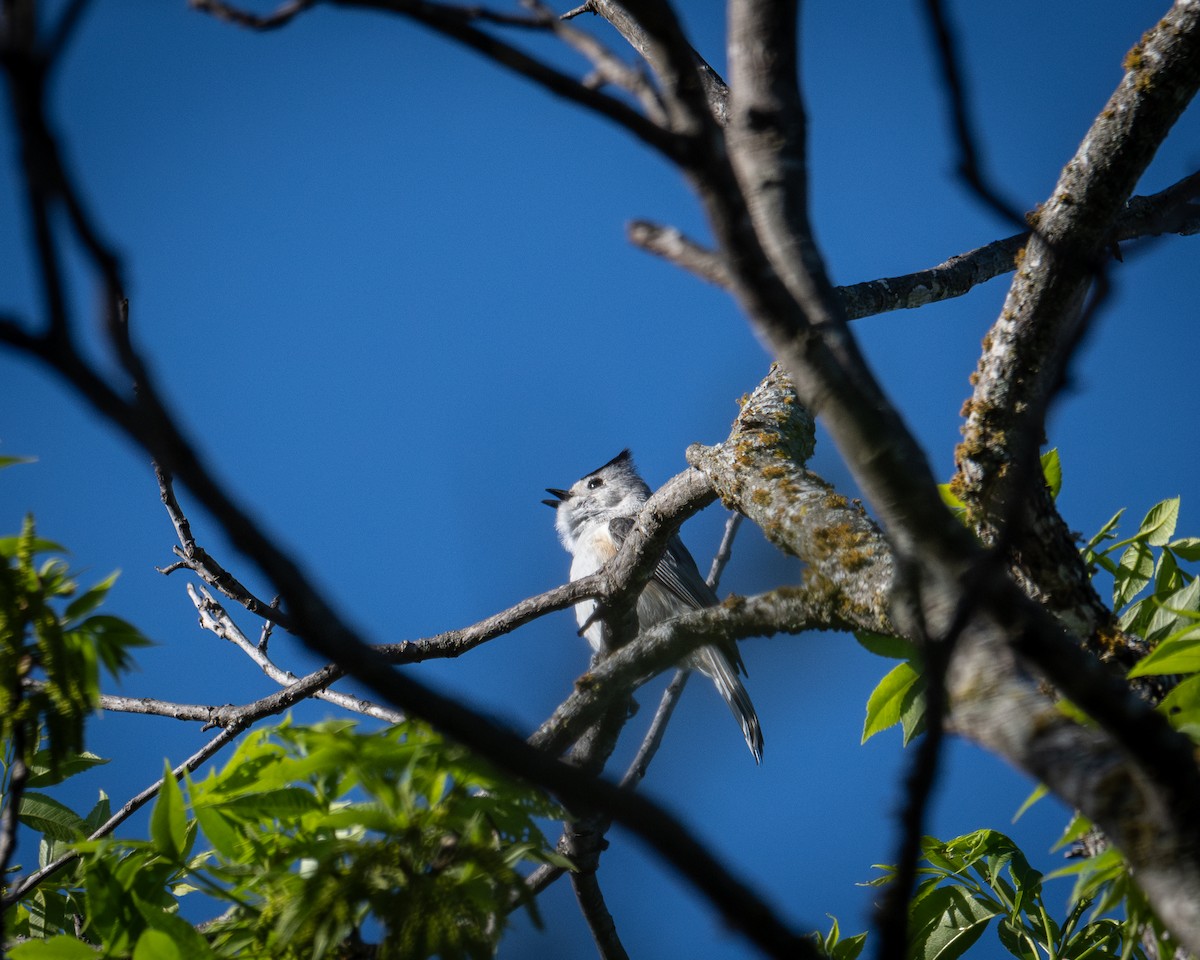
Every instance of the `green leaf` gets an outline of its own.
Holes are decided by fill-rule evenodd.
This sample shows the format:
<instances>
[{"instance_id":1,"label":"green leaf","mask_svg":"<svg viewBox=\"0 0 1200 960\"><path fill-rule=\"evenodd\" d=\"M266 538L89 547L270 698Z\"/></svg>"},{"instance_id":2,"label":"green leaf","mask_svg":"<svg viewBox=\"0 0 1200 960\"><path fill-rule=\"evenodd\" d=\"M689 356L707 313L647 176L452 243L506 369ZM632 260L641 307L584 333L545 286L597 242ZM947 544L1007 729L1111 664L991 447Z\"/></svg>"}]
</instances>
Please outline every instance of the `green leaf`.
<instances>
[{"instance_id":1,"label":"green leaf","mask_svg":"<svg viewBox=\"0 0 1200 960\"><path fill-rule=\"evenodd\" d=\"M1092 828L1092 822L1082 814L1076 814L1068 824L1059 838L1051 848L1052 852L1059 850L1080 839ZM1048 875L1048 878L1061 874L1061 870Z\"/></svg>"},{"instance_id":2,"label":"green leaf","mask_svg":"<svg viewBox=\"0 0 1200 960\"><path fill-rule=\"evenodd\" d=\"M1200 623L1196 623L1163 639L1154 650L1136 664L1129 672L1128 676L1132 678L1150 675L1161 675L1182 674L1200 672Z\"/></svg>"},{"instance_id":3,"label":"green leaf","mask_svg":"<svg viewBox=\"0 0 1200 960\"><path fill-rule=\"evenodd\" d=\"M1200 561L1200 538L1194 537L1190 537L1173 541L1167 544L1167 549L1171 550L1177 556L1192 562Z\"/></svg>"},{"instance_id":4,"label":"green leaf","mask_svg":"<svg viewBox=\"0 0 1200 960\"><path fill-rule=\"evenodd\" d=\"M132 960L189 960L189 956L175 940L166 932L151 928L145 930L138 939L132 955Z\"/></svg>"},{"instance_id":5,"label":"green leaf","mask_svg":"<svg viewBox=\"0 0 1200 960\"><path fill-rule=\"evenodd\" d=\"M1062 471L1058 448L1054 448L1041 455L1040 459L1044 478L1053 498L1056 499L1062 488Z\"/></svg>"},{"instance_id":6,"label":"green leaf","mask_svg":"<svg viewBox=\"0 0 1200 960\"><path fill-rule=\"evenodd\" d=\"M997 932L1001 944L1009 953L1021 960L1039 960L1039 955L1035 944L1031 939L1028 931L1008 917L1003 917L998 921Z\"/></svg>"},{"instance_id":7,"label":"green leaf","mask_svg":"<svg viewBox=\"0 0 1200 960\"><path fill-rule=\"evenodd\" d=\"M902 731L902 743L905 747L916 737L923 733L926 728L926 714L924 694L925 683L922 677L919 683L914 685L907 696L902 699L900 720Z\"/></svg>"},{"instance_id":8,"label":"green leaf","mask_svg":"<svg viewBox=\"0 0 1200 960\"><path fill-rule=\"evenodd\" d=\"M119 576L119 571L115 571L107 577L94 585L68 605L64 612L65 621L73 621L82 618L101 605Z\"/></svg>"},{"instance_id":9,"label":"green leaf","mask_svg":"<svg viewBox=\"0 0 1200 960\"><path fill-rule=\"evenodd\" d=\"M1147 514L1143 520L1136 536L1152 546L1165 546L1173 536L1179 514L1180 498L1176 497L1157 503Z\"/></svg>"},{"instance_id":10,"label":"green leaf","mask_svg":"<svg viewBox=\"0 0 1200 960\"><path fill-rule=\"evenodd\" d=\"M1098 546L1103 542L1115 538L1115 530L1126 508L1122 508L1113 515L1087 543L1082 551L1086 557Z\"/></svg>"},{"instance_id":11,"label":"green leaf","mask_svg":"<svg viewBox=\"0 0 1200 960\"><path fill-rule=\"evenodd\" d=\"M111 806L109 798L104 792L100 791L98 800L85 819L85 830L89 836L110 819L111 815Z\"/></svg>"},{"instance_id":12,"label":"green leaf","mask_svg":"<svg viewBox=\"0 0 1200 960\"><path fill-rule=\"evenodd\" d=\"M1155 609L1145 629L1144 638L1151 642L1164 642L1168 636L1176 634L1193 626L1200 611L1200 578L1196 578L1186 586L1166 597L1154 597Z\"/></svg>"},{"instance_id":13,"label":"green leaf","mask_svg":"<svg viewBox=\"0 0 1200 960\"><path fill-rule=\"evenodd\" d=\"M866 943L867 935L865 932L838 940L830 952L831 960L855 960L861 953Z\"/></svg>"},{"instance_id":14,"label":"green leaf","mask_svg":"<svg viewBox=\"0 0 1200 960\"><path fill-rule=\"evenodd\" d=\"M72 936L58 935L45 940L39 939L29 940L9 948L8 955L13 960L96 960L99 956L95 948Z\"/></svg>"},{"instance_id":15,"label":"green leaf","mask_svg":"<svg viewBox=\"0 0 1200 960\"><path fill-rule=\"evenodd\" d=\"M886 658L907 660L916 658L918 654L916 646L911 640L898 636L887 635L866 631L856 631L854 635L856 640L863 648L872 653Z\"/></svg>"},{"instance_id":16,"label":"green leaf","mask_svg":"<svg viewBox=\"0 0 1200 960\"><path fill-rule=\"evenodd\" d=\"M1163 596L1173 593L1187 584L1183 573L1180 569L1174 554L1164 547L1158 561L1154 579L1154 595Z\"/></svg>"},{"instance_id":17,"label":"green leaf","mask_svg":"<svg viewBox=\"0 0 1200 960\"><path fill-rule=\"evenodd\" d=\"M1155 565L1153 553L1147 545L1139 540L1129 545L1121 556L1118 569L1114 577L1113 592L1113 608L1118 609L1123 607L1131 600L1149 583L1153 576Z\"/></svg>"},{"instance_id":18,"label":"green leaf","mask_svg":"<svg viewBox=\"0 0 1200 960\"><path fill-rule=\"evenodd\" d=\"M861 742L865 743L870 737L900 722L907 702L911 704L911 697L919 696L923 688L923 678L909 662L905 661L895 666L881 681L869 697Z\"/></svg>"},{"instance_id":19,"label":"green leaf","mask_svg":"<svg viewBox=\"0 0 1200 960\"><path fill-rule=\"evenodd\" d=\"M177 955L188 960L210 960L214 955L208 944L193 926L174 913L144 899L135 892L132 896L138 910L149 928L146 932L156 931L166 936L178 951ZM138 949L146 935L144 932L139 940Z\"/></svg>"},{"instance_id":20,"label":"green leaf","mask_svg":"<svg viewBox=\"0 0 1200 960\"><path fill-rule=\"evenodd\" d=\"M151 815L150 832L151 839L157 849L171 862L179 862L183 859L187 838L188 825L182 792L173 774L169 763L165 763L164 779Z\"/></svg>"},{"instance_id":21,"label":"green leaf","mask_svg":"<svg viewBox=\"0 0 1200 960\"><path fill-rule=\"evenodd\" d=\"M66 554L70 552L64 547L56 542L46 539L34 537L26 541L22 536L6 536L0 538L0 556L16 557L19 551L28 547L31 555L42 553Z\"/></svg>"},{"instance_id":22,"label":"green leaf","mask_svg":"<svg viewBox=\"0 0 1200 960\"><path fill-rule=\"evenodd\" d=\"M36 462L36 458L32 457L10 456L0 456L0 469L6 468L10 466L22 464L27 464Z\"/></svg>"},{"instance_id":23,"label":"green leaf","mask_svg":"<svg viewBox=\"0 0 1200 960\"><path fill-rule=\"evenodd\" d=\"M30 775L27 786L34 787L45 787L55 785L70 777L99 765L108 764L109 760L88 752L71 754L59 759L57 767L52 766L50 752L46 750L38 750L30 761Z\"/></svg>"},{"instance_id":24,"label":"green leaf","mask_svg":"<svg viewBox=\"0 0 1200 960\"><path fill-rule=\"evenodd\" d=\"M1039 783L1021 805L1013 816L1012 821L1014 823L1036 803L1048 794L1048 790L1044 784Z\"/></svg>"},{"instance_id":25,"label":"green leaf","mask_svg":"<svg viewBox=\"0 0 1200 960\"><path fill-rule=\"evenodd\" d=\"M220 803L220 810L230 818L244 820L272 820L276 818L291 818L310 811L321 809L322 804L310 790L295 786L244 794Z\"/></svg>"},{"instance_id":26,"label":"green leaf","mask_svg":"<svg viewBox=\"0 0 1200 960\"><path fill-rule=\"evenodd\" d=\"M950 483L937 484L938 492L943 502L950 510L955 517L961 521L965 521L966 511L966 505L952 492Z\"/></svg>"},{"instance_id":27,"label":"green leaf","mask_svg":"<svg viewBox=\"0 0 1200 960\"><path fill-rule=\"evenodd\" d=\"M975 899L959 886L945 886L934 889L913 907L910 923L910 941L908 956L917 960L955 960L966 952L980 937L991 919L1000 913L988 905Z\"/></svg>"},{"instance_id":28,"label":"green leaf","mask_svg":"<svg viewBox=\"0 0 1200 960\"><path fill-rule=\"evenodd\" d=\"M135 627L118 617L107 615L96 615L88 618L65 633L69 636L76 637L93 645L99 658L112 677L116 678L131 667L132 659L127 652L131 649L153 645Z\"/></svg>"},{"instance_id":29,"label":"green leaf","mask_svg":"<svg viewBox=\"0 0 1200 960\"><path fill-rule=\"evenodd\" d=\"M86 824L76 813L54 798L37 792L27 791L22 797L18 817L23 824L55 840L73 841L83 839L86 835Z\"/></svg>"},{"instance_id":30,"label":"green leaf","mask_svg":"<svg viewBox=\"0 0 1200 960\"><path fill-rule=\"evenodd\" d=\"M1158 709L1165 714L1174 728L1191 736L1195 739L1200 732L1200 676L1194 676L1184 680L1172 689L1163 700Z\"/></svg>"}]
</instances>

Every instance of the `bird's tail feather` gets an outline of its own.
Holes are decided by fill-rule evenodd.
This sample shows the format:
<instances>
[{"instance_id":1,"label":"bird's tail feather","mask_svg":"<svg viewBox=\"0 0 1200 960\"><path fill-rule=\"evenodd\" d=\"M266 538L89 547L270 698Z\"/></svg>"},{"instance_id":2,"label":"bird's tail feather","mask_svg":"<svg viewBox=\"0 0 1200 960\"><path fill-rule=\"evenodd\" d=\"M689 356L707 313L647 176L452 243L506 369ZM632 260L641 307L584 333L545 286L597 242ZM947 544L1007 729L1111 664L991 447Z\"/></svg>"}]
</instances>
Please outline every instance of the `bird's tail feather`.
<instances>
[{"instance_id":1,"label":"bird's tail feather","mask_svg":"<svg viewBox=\"0 0 1200 960\"><path fill-rule=\"evenodd\" d=\"M745 687L728 657L719 648L708 646L697 652L695 664L703 673L711 678L717 690L738 721L748 746L758 764L762 761L763 738L759 719Z\"/></svg>"}]
</instances>

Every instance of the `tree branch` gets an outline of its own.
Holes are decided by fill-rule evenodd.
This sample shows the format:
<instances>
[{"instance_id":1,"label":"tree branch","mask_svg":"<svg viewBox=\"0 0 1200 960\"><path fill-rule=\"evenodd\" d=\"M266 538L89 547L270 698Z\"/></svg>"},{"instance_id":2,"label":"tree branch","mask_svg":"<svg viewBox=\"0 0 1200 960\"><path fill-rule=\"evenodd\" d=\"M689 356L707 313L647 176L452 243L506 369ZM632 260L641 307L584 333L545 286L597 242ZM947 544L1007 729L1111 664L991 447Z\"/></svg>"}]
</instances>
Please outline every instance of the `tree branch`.
<instances>
[{"instance_id":1,"label":"tree branch","mask_svg":"<svg viewBox=\"0 0 1200 960\"><path fill-rule=\"evenodd\" d=\"M916 309L931 303L963 296L977 286L1016 269L1019 256L1029 240L1028 230L952 257L935 266L904 275L866 281L834 288L849 321L894 311ZM1200 193L1200 173L1195 173L1152 195L1131 197L1117 222L1114 241L1127 242L1172 234L1188 237L1200 232L1200 204L1193 202ZM730 288L730 274L719 254L681 233L677 228L639 220L628 225L627 235L631 243L719 287Z\"/></svg>"},{"instance_id":2,"label":"tree branch","mask_svg":"<svg viewBox=\"0 0 1200 960\"><path fill-rule=\"evenodd\" d=\"M969 518L986 542L995 539L1009 514L1021 514L1026 528L1015 559L1024 584L1099 651L1115 647L1112 616L1092 590L1073 540L1043 490L1032 501L1005 479L1034 459L1016 448L1025 431L1016 427L1021 410L1041 411L1060 382L1067 354L1081 332L1079 318L1087 288L1114 235L1114 224L1122 213L1137 220L1146 203L1128 212L1125 201L1164 137L1200 84L1200 8L1182 1L1126 56L1126 74L1062 173L1051 196L1034 217L1036 233L1027 246L998 321L985 338L985 350L973 379L975 389L965 408L964 440L956 452L958 467L952 489L967 506ZM1191 177L1158 195L1164 205L1179 207L1193 197L1197 178Z\"/></svg>"}]
</instances>

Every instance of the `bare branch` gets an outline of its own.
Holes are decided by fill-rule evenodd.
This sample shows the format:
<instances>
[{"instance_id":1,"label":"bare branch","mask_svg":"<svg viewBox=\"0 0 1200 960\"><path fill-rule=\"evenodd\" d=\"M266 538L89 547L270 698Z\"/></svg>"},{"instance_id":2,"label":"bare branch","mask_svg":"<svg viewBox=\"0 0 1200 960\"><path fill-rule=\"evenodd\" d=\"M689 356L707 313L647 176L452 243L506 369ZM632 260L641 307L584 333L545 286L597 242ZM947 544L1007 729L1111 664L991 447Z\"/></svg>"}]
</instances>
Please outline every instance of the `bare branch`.
<instances>
[{"instance_id":1,"label":"bare branch","mask_svg":"<svg viewBox=\"0 0 1200 960\"><path fill-rule=\"evenodd\" d=\"M641 115L625 103L573 78L476 26L480 23L557 32L559 28L553 18L537 16L521 17L502 14L477 6L456 6L417 0L332 0L338 6L387 12L405 16L472 49L500 65L536 83L555 95L574 102L623 126L640 140L671 158L678 153L679 146L675 137L651 119ZM243 27L254 29L272 29L285 24L310 5L290 0L264 18L244 12L221 0L198 0L197 7Z\"/></svg>"},{"instance_id":2,"label":"bare branch","mask_svg":"<svg viewBox=\"0 0 1200 960\"><path fill-rule=\"evenodd\" d=\"M933 267L903 275L860 282L835 288L846 316L851 321L892 311L915 309L930 303L961 297L982 283L1014 271L1030 234L1026 231L954 256ZM1130 198L1117 224L1114 240L1124 242L1171 234L1190 236L1200 233L1200 204L1193 202L1200 193L1200 174L1192 174L1156 194ZM677 228L636 220L626 229L630 242L721 288L730 287L730 275L718 253L683 235Z\"/></svg>"},{"instance_id":3,"label":"bare branch","mask_svg":"<svg viewBox=\"0 0 1200 960\"><path fill-rule=\"evenodd\" d=\"M317 0L293 0L283 3L272 12L265 15L257 15L219 0L189 0L189 5L194 9L238 26L261 31L276 29L286 25L294 18L315 6Z\"/></svg>"},{"instance_id":4,"label":"bare branch","mask_svg":"<svg viewBox=\"0 0 1200 960\"><path fill-rule=\"evenodd\" d=\"M965 408L964 440L955 453L959 465L952 489L967 506L969 517L986 542L996 539L1005 518L1016 511L1023 515L1026 534L1018 544L1017 563L1025 586L1098 650L1110 646L1101 634L1115 633L1111 614L1095 595L1071 537L1043 490L1033 499L1011 486L1015 468L1034 470L1033 455L1019 450L1018 443L1029 445L1028 431L1017 428L1019 411L1041 411L1060 384L1067 357L1086 324L1080 320L1086 293L1122 213L1139 223L1148 203L1126 209L1126 199L1160 143L1200 83L1200 13L1193 4L1176 4L1161 23L1148 32L1126 59L1127 72L1063 172L1051 196L1033 218L1037 234L1027 246L999 319L985 339L985 350L973 379L975 389ZM1186 207L1194 194L1195 178L1189 178L1156 196L1160 209Z\"/></svg>"},{"instance_id":5,"label":"bare branch","mask_svg":"<svg viewBox=\"0 0 1200 960\"><path fill-rule=\"evenodd\" d=\"M958 173L976 194L995 212L1014 225L1020 225L1025 221L1019 209L1003 197L984 173L968 106L963 73L958 61L959 46L955 40L949 20L941 0L925 0L924 6L942 75L942 88L947 94L955 139L959 152Z\"/></svg>"},{"instance_id":6,"label":"bare branch","mask_svg":"<svg viewBox=\"0 0 1200 960\"><path fill-rule=\"evenodd\" d=\"M288 705L309 696L329 702L343 709L373 717L388 723L400 723L405 719L402 713L361 698L327 689L328 685L344 676L344 671L333 664L328 665L302 679L278 667L267 655L263 646L250 640L209 592L201 587L199 592L189 583L187 587L189 596L200 615L201 626L219 637L235 644L271 679L284 688ZM266 698L262 703L273 698Z\"/></svg>"},{"instance_id":7,"label":"bare branch","mask_svg":"<svg viewBox=\"0 0 1200 960\"><path fill-rule=\"evenodd\" d=\"M811 595L805 589L788 587L750 598L732 597L721 606L690 612L659 624L647 630L596 665L576 682L576 689L534 733L529 742L541 750L556 756L568 748L612 703L615 697L622 696L683 659L701 646L758 636L832 629L854 629L846 620L823 621L812 617Z\"/></svg>"},{"instance_id":8,"label":"bare branch","mask_svg":"<svg viewBox=\"0 0 1200 960\"><path fill-rule=\"evenodd\" d=\"M139 698L102 694L99 699L98 705L101 709L113 712L159 716L184 721L202 722L205 726L227 726L223 715L228 711L232 711L236 708L211 705L178 703L145 697Z\"/></svg>"},{"instance_id":9,"label":"bare branch","mask_svg":"<svg viewBox=\"0 0 1200 960\"><path fill-rule=\"evenodd\" d=\"M373 648L393 663L413 663L434 658L455 658L485 642L506 634L544 615L571 607L581 599L602 597L608 589L604 578L598 574L593 576L576 580L522 601L510 608L468 627L449 631L427 638L379 645ZM617 589L626 589L618 584Z\"/></svg>"},{"instance_id":10,"label":"bare branch","mask_svg":"<svg viewBox=\"0 0 1200 960\"><path fill-rule=\"evenodd\" d=\"M619 938L614 921L607 907L595 872L572 872L571 881L578 903L593 937L602 960L628 960L628 955Z\"/></svg>"},{"instance_id":11,"label":"bare branch","mask_svg":"<svg viewBox=\"0 0 1200 960\"><path fill-rule=\"evenodd\" d=\"M172 476L155 461L154 468L162 502L174 527L180 546L174 550L181 560L164 568L159 568L159 572L167 575L182 568L191 570L207 584L259 617L290 630L290 620L286 613L280 610L277 602L268 604L256 597L242 583L220 564L202 547L198 545L192 533L190 522L184 513L175 494Z\"/></svg>"},{"instance_id":12,"label":"bare branch","mask_svg":"<svg viewBox=\"0 0 1200 960\"><path fill-rule=\"evenodd\" d=\"M659 256L705 280L725 289L730 283L727 269L719 256L684 235L676 228L663 226L646 221L635 221L627 227L627 235L631 243Z\"/></svg>"},{"instance_id":13,"label":"bare branch","mask_svg":"<svg viewBox=\"0 0 1200 960\"><path fill-rule=\"evenodd\" d=\"M735 511L731 511L726 523L722 538L715 555L706 581L708 585L714 592L718 589L721 577L732 555L733 542L740 527L743 515Z\"/></svg>"},{"instance_id":14,"label":"bare branch","mask_svg":"<svg viewBox=\"0 0 1200 960\"><path fill-rule=\"evenodd\" d=\"M588 2L563 15L563 19L571 19L586 13L592 13L608 21L650 67L657 76L664 67L664 59L659 48L648 35L639 18L645 10L646 4L623 4L614 0L588 0ZM728 88L724 81L696 50L688 45L694 64L714 119L723 126L728 120Z\"/></svg>"}]
</instances>

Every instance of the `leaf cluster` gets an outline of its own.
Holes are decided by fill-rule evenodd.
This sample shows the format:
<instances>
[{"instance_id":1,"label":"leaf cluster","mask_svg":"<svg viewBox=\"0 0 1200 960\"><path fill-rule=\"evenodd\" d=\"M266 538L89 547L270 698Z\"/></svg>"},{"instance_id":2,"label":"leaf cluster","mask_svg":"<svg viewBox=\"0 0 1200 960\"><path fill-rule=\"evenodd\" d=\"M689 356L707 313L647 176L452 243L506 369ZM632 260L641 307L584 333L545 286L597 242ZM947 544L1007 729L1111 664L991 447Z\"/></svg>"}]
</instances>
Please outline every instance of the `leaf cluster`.
<instances>
[{"instance_id":1,"label":"leaf cluster","mask_svg":"<svg viewBox=\"0 0 1200 960\"><path fill-rule=\"evenodd\" d=\"M115 678L130 667L130 650L148 643L134 627L117 617L94 614L117 579L116 572L77 595L78 582L61 556L66 550L54 542L37 537L33 517L26 517L20 535L0 538L0 736L7 745L23 741L35 750L43 736L47 746L39 762L54 768L83 751L84 720L98 702L101 665Z\"/></svg>"},{"instance_id":2,"label":"leaf cluster","mask_svg":"<svg viewBox=\"0 0 1200 960\"><path fill-rule=\"evenodd\" d=\"M1021 851L1005 835L986 830L948 841L924 838L925 879L910 905L910 957L951 960L972 945L995 917L1001 944L1015 956L1034 960L1040 951L1051 958L1094 956L1143 956L1143 936L1158 941L1159 957L1175 953L1168 935L1135 882L1121 852L1100 842L1101 850L1051 874L1049 878L1076 876L1062 925L1048 916L1041 898L1042 875L1031 868ZM1111 576L1113 608L1121 630L1144 641L1149 652L1129 671L1130 678L1160 676L1171 688L1159 706L1174 726L1200 743L1200 580L1185 567L1200 559L1200 537L1175 537L1181 502L1178 496L1153 505L1130 537L1119 537L1118 527L1125 510L1118 511L1080 550L1091 575ZM860 633L856 639L872 653L902 661L886 674L868 698L862 741L897 724L901 727L905 744L924 730L924 680L919 649L905 638ZM1042 456L1044 478L1053 497L1061 490L1063 470L1056 450ZM1094 830L1087 818L1075 816L1058 845L1075 844ZM942 499L965 521L966 509L946 485ZM1040 785L1018 812L1018 816L1047 792ZM1084 723L1089 720L1065 702L1061 707Z\"/></svg>"},{"instance_id":3,"label":"leaf cluster","mask_svg":"<svg viewBox=\"0 0 1200 960\"><path fill-rule=\"evenodd\" d=\"M976 943L993 920L1002 946L1020 960L1038 960L1042 955L1055 960L1082 960L1088 958L1144 957L1137 930L1113 918L1096 914L1118 905L1114 901L1106 902L1085 921L1084 916L1092 902L1086 888L1078 890L1061 925L1051 917L1042 899L1043 874L1031 867L1023 853L1008 836L987 828L945 842L928 836L922 839L923 866L917 871L922 878L910 903L908 956L914 960L955 960ZM894 868L877 865L885 874L870 883L877 886L891 882Z\"/></svg>"},{"instance_id":4,"label":"leaf cluster","mask_svg":"<svg viewBox=\"0 0 1200 960\"><path fill-rule=\"evenodd\" d=\"M84 917L83 936L110 957L316 958L341 956L364 935L378 938L378 957L490 958L514 905L533 907L518 867L531 862L569 863L549 849L536 821L564 815L533 788L505 778L463 748L413 721L368 734L347 721L300 727L289 722L249 734L223 768L182 786L167 772L144 840L101 840L74 845L83 854L76 891L63 893L64 907L54 917L62 924L67 905ZM228 909L198 929L178 916L188 894L199 891ZM79 942L63 923L59 937L14 948L14 959L60 955L47 950L73 950Z\"/></svg>"}]
</instances>

